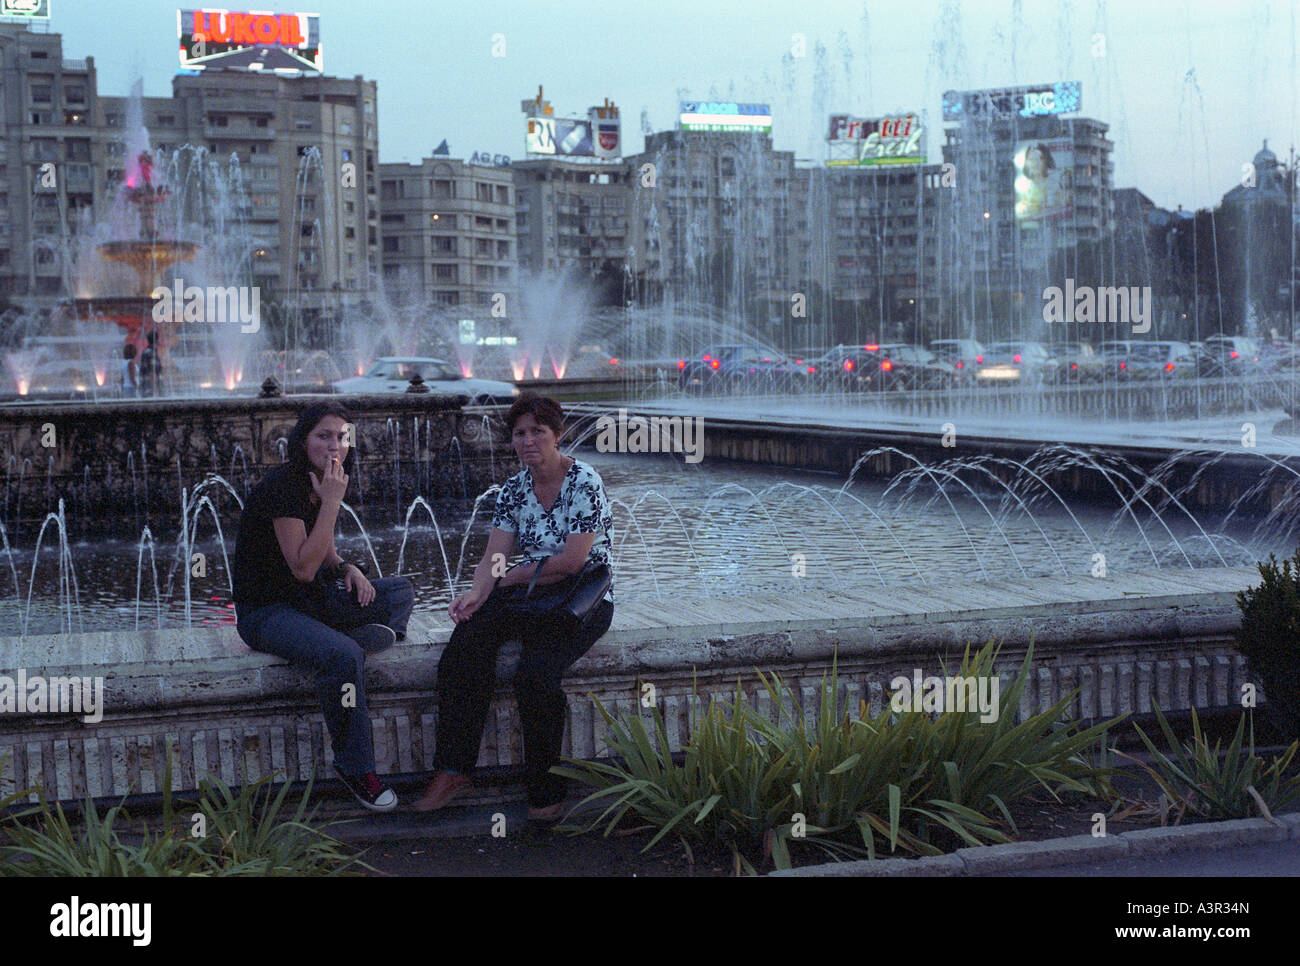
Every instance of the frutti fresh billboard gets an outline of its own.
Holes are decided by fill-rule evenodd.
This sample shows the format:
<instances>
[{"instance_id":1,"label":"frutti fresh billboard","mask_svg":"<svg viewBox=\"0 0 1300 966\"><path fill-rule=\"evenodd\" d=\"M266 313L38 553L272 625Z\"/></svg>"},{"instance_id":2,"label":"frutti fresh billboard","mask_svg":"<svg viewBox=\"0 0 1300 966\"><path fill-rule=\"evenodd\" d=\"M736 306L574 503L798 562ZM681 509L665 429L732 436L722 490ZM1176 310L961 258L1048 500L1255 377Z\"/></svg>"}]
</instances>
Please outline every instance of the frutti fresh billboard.
<instances>
[{"instance_id":1,"label":"frutti fresh billboard","mask_svg":"<svg viewBox=\"0 0 1300 966\"><path fill-rule=\"evenodd\" d=\"M827 137L829 155L826 163L831 166L862 166L919 165L925 162L924 126L916 112L873 118L858 118L845 114L831 115Z\"/></svg>"}]
</instances>

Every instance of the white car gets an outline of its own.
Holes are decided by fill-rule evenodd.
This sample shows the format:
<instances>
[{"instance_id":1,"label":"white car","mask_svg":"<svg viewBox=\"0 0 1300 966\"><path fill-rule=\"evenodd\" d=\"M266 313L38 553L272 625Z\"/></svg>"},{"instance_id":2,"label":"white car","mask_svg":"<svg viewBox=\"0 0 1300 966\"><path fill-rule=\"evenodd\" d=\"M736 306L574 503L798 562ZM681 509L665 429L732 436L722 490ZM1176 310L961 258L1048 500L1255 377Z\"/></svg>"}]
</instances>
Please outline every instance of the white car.
<instances>
[{"instance_id":1,"label":"white car","mask_svg":"<svg viewBox=\"0 0 1300 966\"><path fill-rule=\"evenodd\" d=\"M341 380L333 384L336 392L351 394L405 392L409 387L411 379L417 372L432 393L468 396L472 404L509 403L520 393L511 383L475 378L466 378L455 365L442 360L424 357L380 357L364 375Z\"/></svg>"}]
</instances>

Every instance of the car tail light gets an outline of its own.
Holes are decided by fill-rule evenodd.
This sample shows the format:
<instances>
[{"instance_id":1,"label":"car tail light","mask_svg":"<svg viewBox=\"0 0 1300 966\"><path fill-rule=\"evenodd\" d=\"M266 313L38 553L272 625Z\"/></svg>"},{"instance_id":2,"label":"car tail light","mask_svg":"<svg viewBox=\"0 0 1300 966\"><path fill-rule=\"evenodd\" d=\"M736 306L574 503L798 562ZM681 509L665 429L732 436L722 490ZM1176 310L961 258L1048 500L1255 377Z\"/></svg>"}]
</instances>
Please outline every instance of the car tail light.
<instances>
[{"instance_id":1,"label":"car tail light","mask_svg":"<svg viewBox=\"0 0 1300 966\"><path fill-rule=\"evenodd\" d=\"M616 366L619 364L619 360L616 358L610 358L608 363L612 366Z\"/></svg>"},{"instance_id":2,"label":"car tail light","mask_svg":"<svg viewBox=\"0 0 1300 966\"><path fill-rule=\"evenodd\" d=\"M1230 358L1234 359L1238 358L1239 354L1236 350L1232 350L1229 354Z\"/></svg>"},{"instance_id":3,"label":"car tail light","mask_svg":"<svg viewBox=\"0 0 1300 966\"><path fill-rule=\"evenodd\" d=\"M843 368L847 371L853 371L854 367L854 363L852 359L845 359L843 363Z\"/></svg>"},{"instance_id":4,"label":"car tail light","mask_svg":"<svg viewBox=\"0 0 1300 966\"><path fill-rule=\"evenodd\" d=\"M679 360L678 365L678 370L684 370L686 364L685 360Z\"/></svg>"},{"instance_id":5,"label":"car tail light","mask_svg":"<svg viewBox=\"0 0 1300 966\"><path fill-rule=\"evenodd\" d=\"M1167 372L1171 372L1175 370L1175 364L1171 362L1165 365L1164 370Z\"/></svg>"},{"instance_id":6,"label":"car tail light","mask_svg":"<svg viewBox=\"0 0 1300 966\"><path fill-rule=\"evenodd\" d=\"M880 345L876 344L867 344L862 347L869 351L878 351Z\"/></svg>"},{"instance_id":7,"label":"car tail light","mask_svg":"<svg viewBox=\"0 0 1300 966\"><path fill-rule=\"evenodd\" d=\"M1126 370L1126 362L1124 361L1120 361L1119 366L1120 370Z\"/></svg>"},{"instance_id":8,"label":"car tail light","mask_svg":"<svg viewBox=\"0 0 1300 966\"><path fill-rule=\"evenodd\" d=\"M892 370L892 361L888 360L883 360L881 363L881 370L887 372Z\"/></svg>"},{"instance_id":9,"label":"car tail light","mask_svg":"<svg viewBox=\"0 0 1300 966\"><path fill-rule=\"evenodd\" d=\"M1073 371L1077 371L1079 367L1077 363L1071 363L1071 370Z\"/></svg>"},{"instance_id":10,"label":"car tail light","mask_svg":"<svg viewBox=\"0 0 1300 966\"><path fill-rule=\"evenodd\" d=\"M978 364L982 364L985 358L981 355L976 355L975 360Z\"/></svg>"},{"instance_id":11,"label":"car tail light","mask_svg":"<svg viewBox=\"0 0 1300 966\"><path fill-rule=\"evenodd\" d=\"M1021 363L1022 359L1021 354L1016 353L1013 357L1013 362L1017 364Z\"/></svg>"},{"instance_id":12,"label":"car tail light","mask_svg":"<svg viewBox=\"0 0 1300 966\"><path fill-rule=\"evenodd\" d=\"M964 367L964 362L959 360L955 364L955 368L960 369Z\"/></svg>"},{"instance_id":13,"label":"car tail light","mask_svg":"<svg viewBox=\"0 0 1300 966\"><path fill-rule=\"evenodd\" d=\"M705 354L701 357L703 361L708 361L712 360L713 357L709 354Z\"/></svg>"},{"instance_id":14,"label":"car tail light","mask_svg":"<svg viewBox=\"0 0 1300 966\"><path fill-rule=\"evenodd\" d=\"M720 369L720 360L716 359L711 359L709 363L711 368L714 370Z\"/></svg>"},{"instance_id":15,"label":"car tail light","mask_svg":"<svg viewBox=\"0 0 1300 966\"><path fill-rule=\"evenodd\" d=\"M813 365L809 365L807 368L808 374L815 374L817 370L817 367Z\"/></svg>"}]
</instances>

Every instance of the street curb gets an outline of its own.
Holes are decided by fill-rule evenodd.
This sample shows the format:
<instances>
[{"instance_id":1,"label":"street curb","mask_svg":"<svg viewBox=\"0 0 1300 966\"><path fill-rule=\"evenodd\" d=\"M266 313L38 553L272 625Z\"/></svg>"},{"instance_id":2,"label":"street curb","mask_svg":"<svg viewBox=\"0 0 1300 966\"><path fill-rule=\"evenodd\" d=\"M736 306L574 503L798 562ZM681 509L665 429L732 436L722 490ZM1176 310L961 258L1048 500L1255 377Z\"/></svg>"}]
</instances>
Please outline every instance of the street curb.
<instances>
[{"instance_id":1,"label":"street curb","mask_svg":"<svg viewBox=\"0 0 1300 966\"><path fill-rule=\"evenodd\" d=\"M945 855L915 859L885 859L822 864L768 873L770 877L913 877L998 875L1020 870L1062 867L1123 856L1137 857L1198 850L1205 851L1300 838L1300 812L1276 816L1276 824L1263 819L1230 820L1177 827L1136 830L1108 836L1079 835L1055 839L963 848Z\"/></svg>"}]
</instances>

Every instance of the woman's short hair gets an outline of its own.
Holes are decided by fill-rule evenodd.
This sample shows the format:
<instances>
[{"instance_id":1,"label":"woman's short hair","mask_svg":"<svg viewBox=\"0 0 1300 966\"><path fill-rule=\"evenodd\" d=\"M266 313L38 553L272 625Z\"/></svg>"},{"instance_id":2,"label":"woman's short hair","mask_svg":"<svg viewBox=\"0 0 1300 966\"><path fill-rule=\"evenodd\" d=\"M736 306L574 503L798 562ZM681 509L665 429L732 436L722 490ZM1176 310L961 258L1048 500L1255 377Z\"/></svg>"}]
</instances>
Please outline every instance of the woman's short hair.
<instances>
[{"instance_id":1,"label":"woman's short hair","mask_svg":"<svg viewBox=\"0 0 1300 966\"><path fill-rule=\"evenodd\" d=\"M131 342L127 342L124 346L123 351L123 360L130 360L135 358L137 350L135 344Z\"/></svg>"},{"instance_id":2,"label":"woman's short hair","mask_svg":"<svg viewBox=\"0 0 1300 966\"><path fill-rule=\"evenodd\" d=\"M530 390L522 393L511 406L506 415L505 420L508 432L513 433L516 422L526 414L532 415L538 423L545 425L554 431L557 437L562 436L564 431L562 407L556 400Z\"/></svg>"},{"instance_id":3,"label":"woman's short hair","mask_svg":"<svg viewBox=\"0 0 1300 966\"><path fill-rule=\"evenodd\" d=\"M346 423L353 424L353 418L349 410L340 402L333 400L324 400L309 405L300 415L287 440L287 450L288 462L292 467L295 474L300 474L305 481L311 468L308 462L306 448L307 438L323 419L329 416L336 416ZM349 472L354 462L355 444L350 446L343 462L344 471Z\"/></svg>"}]
</instances>

